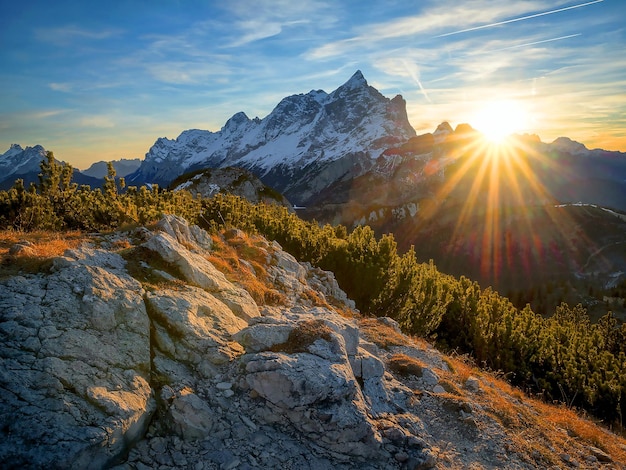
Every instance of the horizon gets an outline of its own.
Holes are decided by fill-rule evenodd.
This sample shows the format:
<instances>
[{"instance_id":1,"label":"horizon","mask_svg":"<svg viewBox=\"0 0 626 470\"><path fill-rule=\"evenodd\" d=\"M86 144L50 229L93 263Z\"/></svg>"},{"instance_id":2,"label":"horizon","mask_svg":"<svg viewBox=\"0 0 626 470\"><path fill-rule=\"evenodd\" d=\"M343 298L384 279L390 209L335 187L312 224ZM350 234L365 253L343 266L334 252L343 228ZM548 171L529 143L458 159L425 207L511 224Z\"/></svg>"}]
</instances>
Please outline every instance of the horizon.
<instances>
[{"instance_id":1,"label":"horizon","mask_svg":"<svg viewBox=\"0 0 626 470\"><path fill-rule=\"evenodd\" d=\"M64 1L51 4L37 0L28 5L4 3L0 8L3 19L0 55L3 110L0 114L0 153L16 143L23 147L40 145L81 170L100 160L141 159L159 137L174 139L184 130L193 128L217 131L240 110L250 117L265 118L284 97L320 89L331 93L360 69L368 82L389 99L400 93L407 102L407 117L418 135L434 131L441 122L467 123L485 133L495 123L509 123L510 132L536 134L546 143L565 136L592 148L626 151L626 78L625 35L621 22L625 12L615 0L596 0L585 2L523 1L505 5L475 0L456 5L452 2L426 2L418 7L401 2L367 6L347 0L336 4L319 1L296 6L288 2L251 2L243 0L220 5L215 2L170 1L157 5L121 2L78 5ZM515 104L502 112L504 102Z\"/></svg>"}]
</instances>

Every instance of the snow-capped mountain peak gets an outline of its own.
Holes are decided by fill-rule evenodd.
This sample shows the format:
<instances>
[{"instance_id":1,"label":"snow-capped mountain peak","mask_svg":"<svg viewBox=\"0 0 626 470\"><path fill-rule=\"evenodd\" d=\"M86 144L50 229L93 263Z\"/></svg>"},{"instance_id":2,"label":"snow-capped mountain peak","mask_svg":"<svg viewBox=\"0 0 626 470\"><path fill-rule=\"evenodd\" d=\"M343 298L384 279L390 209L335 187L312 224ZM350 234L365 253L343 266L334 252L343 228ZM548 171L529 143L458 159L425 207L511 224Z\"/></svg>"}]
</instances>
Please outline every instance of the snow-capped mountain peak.
<instances>
[{"instance_id":1,"label":"snow-capped mountain peak","mask_svg":"<svg viewBox=\"0 0 626 470\"><path fill-rule=\"evenodd\" d=\"M176 140L160 138L149 151L141 167L126 179L133 184L146 182L168 184L177 176L187 171L203 168L244 167L260 177L265 183L284 193L295 203L302 203L338 178L357 175L369 169L386 148L403 142L416 135L406 116L406 104L400 95L390 100L368 85L362 73L358 70L348 81L329 94L321 90L313 90L308 93L288 96L281 100L270 114L262 119L250 119L243 111L233 115L218 132L195 130L184 131Z\"/></svg>"},{"instance_id":2,"label":"snow-capped mountain peak","mask_svg":"<svg viewBox=\"0 0 626 470\"><path fill-rule=\"evenodd\" d=\"M22 148L19 144L12 144L8 150L0 156L0 175L2 175L2 179L6 179L10 177L16 176L39 170L41 161L46 157L46 151L40 144L33 147Z\"/></svg>"}]
</instances>

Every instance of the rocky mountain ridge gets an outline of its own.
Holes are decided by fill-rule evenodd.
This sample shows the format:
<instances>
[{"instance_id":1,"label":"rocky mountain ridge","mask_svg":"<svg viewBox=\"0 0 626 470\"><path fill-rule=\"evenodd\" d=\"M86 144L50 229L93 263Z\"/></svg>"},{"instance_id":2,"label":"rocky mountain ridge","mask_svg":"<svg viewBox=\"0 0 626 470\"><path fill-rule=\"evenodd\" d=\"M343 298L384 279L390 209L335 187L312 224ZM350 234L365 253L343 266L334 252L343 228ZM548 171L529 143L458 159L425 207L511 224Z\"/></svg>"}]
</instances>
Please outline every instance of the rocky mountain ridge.
<instances>
[{"instance_id":1,"label":"rocky mountain ridge","mask_svg":"<svg viewBox=\"0 0 626 470\"><path fill-rule=\"evenodd\" d=\"M96 237L52 260L50 270L0 277L0 388L4 397L0 405L0 459L6 468L152 468L227 469L242 468L345 469L510 468L529 469L554 465L584 468L626 468L626 442L600 429L592 440L571 412L565 422L560 408L549 420L543 408L490 376L443 355L425 343L403 336L392 319L361 319L331 274L295 260L276 244L232 230L217 238L175 216L167 216L154 229L141 228ZM239 271L218 271L219 253L239 247L249 255L226 263ZM11 247L4 264L18 263L34 249L24 240ZM265 281L264 289L243 279Z\"/></svg>"},{"instance_id":2,"label":"rocky mountain ridge","mask_svg":"<svg viewBox=\"0 0 626 470\"><path fill-rule=\"evenodd\" d=\"M390 100L368 84L361 72L357 71L347 82L329 94L321 90L285 97L267 117L250 119L242 112L237 113L217 132L198 130L186 130L175 140L160 137L147 154L141 167L127 179L131 185L146 182L167 185L176 175L199 168L235 166L246 168L261 178L264 183L283 193L294 203L301 204L335 181L360 175L371 167L374 160L387 148L401 143L416 134L407 119L405 100L399 95Z\"/></svg>"}]
</instances>

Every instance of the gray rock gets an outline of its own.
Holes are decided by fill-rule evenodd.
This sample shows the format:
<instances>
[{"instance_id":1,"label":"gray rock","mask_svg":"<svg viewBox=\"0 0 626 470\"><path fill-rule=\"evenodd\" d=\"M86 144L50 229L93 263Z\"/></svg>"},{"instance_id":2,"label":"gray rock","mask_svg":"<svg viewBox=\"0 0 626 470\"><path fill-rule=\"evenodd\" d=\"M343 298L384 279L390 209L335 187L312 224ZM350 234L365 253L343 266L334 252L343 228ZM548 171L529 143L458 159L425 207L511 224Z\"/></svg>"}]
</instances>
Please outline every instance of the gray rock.
<instances>
[{"instance_id":1,"label":"gray rock","mask_svg":"<svg viewBox=\"0 0 626 470\"><path fill-rule=\"evenodd\" d=\"M151 318L155 324L154 333L155 350L153 354L171 359L176 363L180 362L206 378L214 376L214 365L226 364L243 352L231 340L231 336L246 326L246 322L234 314L228 306L209 293L197 287L188 287L180 290L163 290L146 294L146 303ZM161 369L159 366L168 362L158 362L157 367L159 372L174 379L167 369Z\"/></svg>"},{"instance_id":2,"label":"gray rock","mask_svg":"<svg viewBox=\"0 0 626 470\"><path fill-rule=\"evenodd\" d=\"M252 353L270 350L274 346L286 342L291 332L295 328L295 324L257 323L246 328L234 334L232 338L243 345L246 351Z\"/></svg>"},{"instance_id":3,"label":"gray rock","mask_svg":"<svg viewBox=\"0 0 626 470\"><path fill-rule=\"evenodd\" d=\"M425 384L429 386L434 386L438 384L440 379L438 375L432 369L425 367L422 370L422 379Z\"/></svg>"},{"instance_id":4,"label":"gray rock","mask_svg":"<svg viewBox=\"0 0 626 470\"><path fill-rule=\"evenodd\" d=\"M175 395L171 400L171 404L168 410L170 421L169 425L179 436L188 441L200 440L208 437L212 429L213 425L214 414L207 404L189 389L185 388Z\"/></svg>"},{"instance_id":5,"label":"gray rock","mask_svg":"<svg viewBox=\"0 0 626 470\"><path fill-rule=\"evenodd\" d=\"M165 233L160 233L151 238L143 246L158 253L164 260L177 266L187 282L209 291L217 296L242 318L247 321L260 315L257 305L248 292L241 288L235 286L204 257L196 253L191 252L169 235Z\"/></svg>"},{"instance_id":6,"label":"gray rock","mask_svg":"<svg viewBox=\"0 0 626 470\"><path fill-rule=\"evenodd\" d=\"M190 246L195 245L204 250L210 250L212 247L212 239L206 231L195 225L189 226L188 222L182 217L170 214L166 214L157 224L156 228L166 233L183 245Z\"/></svg>"},{"instance_id":7,"label":"gray rock","mask_svg":"<svg viewBox=\"0 0 626 470\"><path fill-rule=\"evenodd\" d=\"M599 461L604 463L608 463L613 462L613 460L611 456L602 450L594 446L589 446L588 450L591 454L594 457Z\"/></svg>"},{"instance_id":8,"label":"gray rock","mask_svg":"<svg viewBox=\"0 0 626 470\"><path fill-rule=\"evenodd\" d=\"M475 393L479 391L480 391L480 380L473 376L469 376L465 383L465 388L470 391Z\"/></svg>"},{"instance_id":9,"label":"gray rock","mask_svg":"<svg viewBox=\"0 0 626 470\"><path fill-rule=\"evenodd\" d=\"M97 250L81 249L68 252L56 265L56 271L48 276L14 277L0 282L0 358L0 373L3 397L0 408L5 434L0 444L0 459L6 466L74 468L84 467L103 468L127 453L130 445L144 434L155 407L149 380L150 358L150 327L142 298L143 290L137 281L117 270L125 264L118 255Z\"/></svg>"},{"instance_id":10,"label":"gray rock","mask_svg":"<svg viewBox=\"0 0 626 470\"><path fill-rule=\"evenodd\" d=\"M22 242L18 242L10 247L7 253L11 256L23 255L24 256L31 256L35 255L35 251L32 247L32 243L28 242L28 244Z\"/></svg>"}]
</instances>

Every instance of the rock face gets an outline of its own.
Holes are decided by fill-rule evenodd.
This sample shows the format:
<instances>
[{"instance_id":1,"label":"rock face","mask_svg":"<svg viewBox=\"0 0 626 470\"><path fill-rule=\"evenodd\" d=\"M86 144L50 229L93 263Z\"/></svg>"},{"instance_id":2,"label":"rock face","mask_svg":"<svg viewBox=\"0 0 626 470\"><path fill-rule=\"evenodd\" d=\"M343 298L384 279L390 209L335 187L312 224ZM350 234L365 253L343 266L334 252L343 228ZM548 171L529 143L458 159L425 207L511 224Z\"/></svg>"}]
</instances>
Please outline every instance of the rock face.
<instances>
[{"instance_id":1,"label":"rock face","mask_svg":"<svg viewBox=\"0 0 626 470\"><path fill-rule=\"evenodd\" d=\"M456 396L462 392L478 400L492 389L482 377L466 377L452 385L450 371L440 352L406 339L392 347L370 342L359 318L341 316L331 304L349 312L353 304L338 287L332 274L298 262L275 243L256 240L256 276L276 290L272 303L256 303L236 274L223 275L211 261L213 239L205 231L169 215L151 231L143 229L103 236L54 260L51 271L5 278L0 281L0 460L4 468L228 469L275 468L312 469L530 468L545 466L546 461L531 461L511 450L505 428L480 406ZM397 324L389 318L368 321L380 334L400 336ZM585 458L604 461L611 457L599 449L580 446ZM235 230L220 241L242 245L245 235ZM582 461L571 448L566 450L572 462ZM452 452L440 451L442 442L452 442ZM120 253L111 251L114 246L131 246ZM251 263L241 259L241 269L251 269Z\"/></svg>"},{"instance_id":2,"label":"rock face","mask_svg":"<svg viewBox=\"0 0 626 470\"><path fill-rule=\"evenodd\" d=\"M227 167L229 168L207 169L185 175L176 179L170 186L175 190L186 190L194 195L198 194L207 198L220 192L233 194L246 199L254 204L262 202L270 204L276 204L291 207L289 201L280 193L265 185L252 173L242 168Z\"/></svg>"},{"instance_id":3,"label":"rock face","mask_svg":"<svg viewBox=\"0 0 626 470\"><path fill-rule=\"evenodd\" d=\"M0 299L2 347L0 419L2 423L2 442L0 446L0 460L10 467L61 468L105 468L118 460L134 442L143 437L156 407L150 382L150 324L144 304L142 286L123 271L124 261L119 255L85 248L67 252L65 257L55 260L54 272L48 276L14 277L0 284Z\"/></svg>"},{"instance_id":4,"label":"rock face","mask_svg":"<svg viewBox=\"0 0 626 470\"><path fill-rule=\"evenodd\" d=\"M403 143L416 133L407 120L406 103L400 95L389 100L368 84L361 72L357 71L348 81L330 94L321 90L285 97L265 119L250 119L242 112L236 114L217 132L198 130L186 130L175 140L161 138L152 146L140 168L126 178L130 185L146 182L168 185L176 176L195 169L210 168L240 167L251 171L267 185L284 194L292 202L301 205L330 184L341 179L349 179L366 171L374 164L375 160L386 148Z\"/></svg>"}]
</instances>

